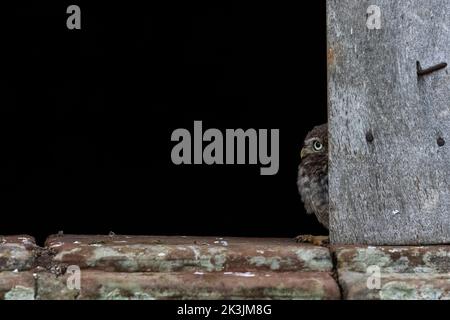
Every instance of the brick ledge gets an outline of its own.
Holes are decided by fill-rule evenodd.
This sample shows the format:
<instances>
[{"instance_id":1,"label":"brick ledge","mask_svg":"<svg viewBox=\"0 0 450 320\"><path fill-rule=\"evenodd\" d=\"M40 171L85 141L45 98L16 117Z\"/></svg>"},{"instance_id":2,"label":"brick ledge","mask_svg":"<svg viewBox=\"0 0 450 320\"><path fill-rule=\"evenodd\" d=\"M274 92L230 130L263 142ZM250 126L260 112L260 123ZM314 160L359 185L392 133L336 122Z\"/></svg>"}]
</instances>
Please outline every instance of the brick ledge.
<instances>
[{"instance_id":1,"label":"brick ledge","mask_svg":"<svg viewBox=\"0 0 450 320\"><path fill-rule=\"evenodd\" d=\"M431 299L450 299L450 246L375 247L371 246L335 246L328 248L295 243L292 239L253 239L243 238L124 236L53 235L48 238L43 248L37 246L31 236L0 236L0 299L223 299ZM67 285L70 275L66 270L71 265L81 269L81 288L72 290ZM369 288L367 283L374 280L368 270L375 266L380 275L379 288Z\"/></svg>"}]
</instances>

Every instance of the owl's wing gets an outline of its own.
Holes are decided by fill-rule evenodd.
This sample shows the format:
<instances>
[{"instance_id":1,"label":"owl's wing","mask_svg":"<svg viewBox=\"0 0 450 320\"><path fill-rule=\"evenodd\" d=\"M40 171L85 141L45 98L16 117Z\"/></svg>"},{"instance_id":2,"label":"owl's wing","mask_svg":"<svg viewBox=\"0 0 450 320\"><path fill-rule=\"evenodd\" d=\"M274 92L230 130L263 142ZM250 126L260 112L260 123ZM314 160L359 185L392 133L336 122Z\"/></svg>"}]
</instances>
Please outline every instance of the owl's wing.
<instances>
[{"instance_id":1,"label":"owl's wing","mask_svg":"<svg viewBox=\"0 0 450 320\"><path fill-rule=\"evenodd\" d=\"M329 229L329 210L327 204L326 206L322 205L323 206L316 206L315 209L315 215L320 223L327 229Z\"/></svg>"},{"instance_id":2,"label":"owl's wing","mask_svg":"<svg viewBox=\"0 0 450 320\"><path fill-rule=\"evenodd\" d=\"M299 191L307 213L310 214L314 214L317 218L319 222L327 228L329 228L328 199L328 175L323 175L316 177L311 178L307 173L306 169L301 166L300 167L297 184Z\"/></svg>"},{"instance_id":3,"label":"owl's wing","mask_svg":"<svg viewBox=\"0 0 450 320\"><path fill-rule=\"evenodd\" d=\"M304 168L300 167L299 172L297 183L299 192L307 214L315 214L315 210L316 210L313 204L313 198L312 200L313 192L311 188L311 182L309 177L304 172Z\"/></svg>"},{"instance_id":4,"label":"owl's wing","mask_svg":"<svg viewBox=\"0 0 450 320\"><path fill-rule=\"evenodd\" d=\"M328 182L327 177L325 177L326 181L322 186L322 191L319 196L319 194L315 194L315 196L311 195L310 200L310 206L318 220L325 228L329 229L329 201L328 186Z\"/></svg>"}]
</instances>

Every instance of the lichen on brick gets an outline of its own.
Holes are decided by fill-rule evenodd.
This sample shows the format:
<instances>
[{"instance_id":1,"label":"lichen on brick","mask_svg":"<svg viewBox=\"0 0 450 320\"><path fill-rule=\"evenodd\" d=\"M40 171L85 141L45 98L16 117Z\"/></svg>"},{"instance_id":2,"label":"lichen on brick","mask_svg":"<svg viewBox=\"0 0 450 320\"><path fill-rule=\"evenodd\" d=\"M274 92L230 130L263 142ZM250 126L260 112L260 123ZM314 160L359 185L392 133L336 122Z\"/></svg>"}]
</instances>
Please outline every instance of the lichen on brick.
<instances>
[{"instance_id":1,"label":"lichen on brick","mask_svg":"<svg viewBox=\"0 0 450 320\"><path fill-rule=\"evenodd\" d=\"M133 291L127 291L116 288L111 290L105 289L107 288L102 287L99 293L100 294L99 299L102 300L155 300L155 298L151 295L147 293L138 291L139 290Z\"/></svg>"},{"instance_id":2,"label":"lichen on brick","mask_svg":"<svg viewBox=\"0 0 450 320\"><path fill-rule=\"evenodd\" d=\"M447 250L441 249L435 252L426 252L423 257L423 260L426 265L434 272L446 272L450 273L450 250Z\"/></svg>"},{"instance_id":3,"label":"lichen on brick","mask_svg":"<svg viewBox=\"0 0 450 320\"><path fill-rule=\"evenodd\" d=\"M20 285L18 285L13 288L12 289L5 293L4 298L6 300L34 300L35 295L34 288L25 287Z\"/></svg>"},{"instance_id":4,"label":"lichen on brick","mask_svg":"<svg viewBox=\"0 0 450 320\"><path fill-rule=\"evenodd\" d=\"M27 248L21 243L4 243L0 245L0 271L11 271L17 269L20 271L25 270L30 270L33 264L33 252Z\"/></svg>"},{"instance_id":5,"label":"lichen on brick","mask_svg":"<svg viewBox=\"0 0 450 320\"><path fill-rule=\"evenodd\" d=\"M280 265L281 257L277 256L268 257L262 256L257 256L249 258L249 262L250 264L255 266L258 268L262 267L266 267L272 271L276 271L280 269ZM288 261L287 264L291 264Z\"/></svg>"},{"instance_id":6,"label":"lichen on brick","mask_svg":"<svg viewBox=\"0 0 450 320\"><path fill-rule=\"evenodd\" d=\"M313 250L306 248L301 248L296 251L297 258L302 261L306 268L311 270L324 271L331 271L333 268L331 256L328 250L322 250L322 247L319 252L319 250Z\"/></svg>"},{"instance_id":7,"label":"lichen on brick","mask_svg":"<svg viewBox=\"0 0 450 320\"><path fill-rule=\"evenodd\" d=\"M443 298L444 294L443 290L426 285L419 286L412 283L407 283L399 281L391 281L383 286L380 292L380 298L383 300L439 300Z\"/></svg>"},{"instance_id":8,"label":"lichen on brick","mask_svg":"<svg viewBox=\"0 0 450 320\"><path fill-rule=\"evenodd\" d=\"M212 247L214 248L208 248L207 250L208 254L200 255L198 258L199 263L200 267L205 268L208 272L215 271L220 271L224 270L224 266L227 260L227 256L226 255L227 249L223 248L216 248Z\"/></svg>"}]
</instances>

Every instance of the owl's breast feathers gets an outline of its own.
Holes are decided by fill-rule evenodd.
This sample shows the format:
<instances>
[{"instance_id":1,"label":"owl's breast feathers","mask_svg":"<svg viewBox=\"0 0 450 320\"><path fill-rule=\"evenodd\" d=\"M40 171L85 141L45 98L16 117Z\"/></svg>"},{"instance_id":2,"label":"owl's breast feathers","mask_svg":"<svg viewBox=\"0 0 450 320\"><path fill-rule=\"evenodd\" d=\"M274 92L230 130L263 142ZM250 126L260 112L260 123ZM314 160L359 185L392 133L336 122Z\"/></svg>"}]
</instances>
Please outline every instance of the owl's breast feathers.
<instances>
[{"instance_id":1,"label":"owl's breast feathers","mask_svg":"<svg viewBox=\"0 0 450 320\"><path fill-rule=\"evenodd\" d=\"M299 191L306 210L308 214L315 214L320 223L328 229L329 225L328 205L329 201L328 194L328 162L327 155L324 157L320 156L314 157L310 157L302 162L299 167L298 178L297 182Z\"/></svg>"}]
</instances>

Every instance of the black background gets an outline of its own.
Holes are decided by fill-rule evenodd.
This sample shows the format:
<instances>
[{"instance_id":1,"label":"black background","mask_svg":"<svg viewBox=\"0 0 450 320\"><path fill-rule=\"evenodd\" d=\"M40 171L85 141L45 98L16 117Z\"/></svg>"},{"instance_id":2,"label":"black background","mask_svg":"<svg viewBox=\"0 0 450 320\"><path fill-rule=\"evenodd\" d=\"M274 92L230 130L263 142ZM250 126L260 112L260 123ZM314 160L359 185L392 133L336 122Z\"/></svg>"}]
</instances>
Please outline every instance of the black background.
<instances>
[{"instance_id":1,"label":"black background","mask_svg":"<svg viewBox=\"0 0 450 320\"><path fill-rule=\"evenodd\" d=\"M1 234L28 233L43 241L48 234L62 230L66 233L160 234L187 235L290 237L303 233L326 233L313 218L305 214L296 186L297 169L303 138L312 127L326 121L326 44L325 1L289 2L229 1L170 1L146 6L128 1L114 3L93 1L25 2L16 5L6 41L5 76L7 83L0 115L1 145L0 176ZM204 128L280 128L280 170L277 176L259 176L259 166L174 166L170 159L172 131L178 128L192 129L194 120L202 120ZM81 6L82 30L68 30L66 9L71 3Z\"/></svg>"}]
</instances>

